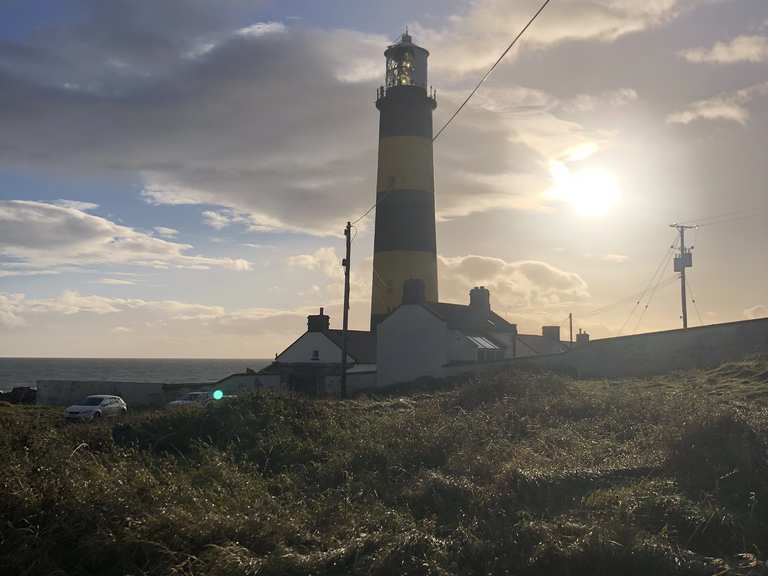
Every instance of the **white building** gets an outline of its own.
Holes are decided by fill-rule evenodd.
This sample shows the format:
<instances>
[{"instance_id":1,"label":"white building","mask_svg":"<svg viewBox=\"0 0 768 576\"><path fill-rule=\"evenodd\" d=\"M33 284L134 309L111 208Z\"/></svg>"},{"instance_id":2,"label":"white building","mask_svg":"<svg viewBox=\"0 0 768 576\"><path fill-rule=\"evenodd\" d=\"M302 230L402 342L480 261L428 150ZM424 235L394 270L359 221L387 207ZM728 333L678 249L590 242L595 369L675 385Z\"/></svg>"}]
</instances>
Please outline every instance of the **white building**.
<instances>
[{"instance_id":1,"label":"white building","mask_svg":"<svg viewBox=\"0 0 768 576\"><path fill-rule=\"evenodd\" d=\"M490 292L484 287L473 288L470 292L470 301L468 305L426 302L423 297L423 291L419 281L407 281L404 289L403 304L379 324L377 331L377 386L385 386L412 381L421 377L439 377L447 375L464 365L471 372L478 365L541 354L555 354L567 351L568 346L559 340L559 330L547 327L541 336L518 334L516 325L510 323L490 309Z\"/></svg>"},{"instance_id":2,"label":"white building","mask_svg":"<svg viewBox=\"0 0 768 576\"><path fill-rule=\"evenodd\" d=\"M424 301L423 283L419 280L408 280L405 285L402 304L378 324L376 332L349 330L347 352L347 384L349 392L409 382L421 377L441 377L463 371L475 371L499 362L536 355L558 354L568 350L568 345L559 341L559 327L544 327L542 335L518 335L517 327L491 310L489 290L484 287L472 288L468 305ZM338 395L343 331L330 328L330 320L321 307L319 314L308 316L308 330L276 357L274 362L257 374L258 387L299 392L315 395Z\"/></svg>"},{"instance_id":3,"label":"white building","mask_svg":"<svg viewBox=\"0 0 768 576\"><path fill-rule=\"evenodd\" d=\"M275 361L258 373L259 379L265 387L288 390L317 395L336 394L339 386L341 357L343 343L341 330L330 328L330 319L321 307L319 315L308 316L308 330L287 348L275 357ZM349 390L372 387L376 385L375 379L376 365L376 338L373 332L349 330L347 340L347 377Z\"/></svg>"}]
</instances>

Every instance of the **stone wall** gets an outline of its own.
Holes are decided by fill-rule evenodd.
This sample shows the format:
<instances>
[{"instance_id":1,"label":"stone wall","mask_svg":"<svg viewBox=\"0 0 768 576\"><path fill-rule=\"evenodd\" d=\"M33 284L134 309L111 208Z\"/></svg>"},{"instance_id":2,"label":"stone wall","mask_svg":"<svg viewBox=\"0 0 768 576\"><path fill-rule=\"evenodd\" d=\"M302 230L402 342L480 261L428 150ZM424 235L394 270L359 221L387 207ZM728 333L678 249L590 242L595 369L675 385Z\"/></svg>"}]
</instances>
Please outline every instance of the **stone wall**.
<instances>
[{"instance_id":1,"label":"stone wall","mask_svg":"<svg viewBox=\"0 0 768 576\"><path fill-rule=\"evenodd\" d=\"M583 347L561 354L520 359L514 361L518 365L528 365L566 372L579 377L613 377L654 375L679 370L713 367L725 362L738 360L753 354L768 354L768 318L659 332L596 340Z\"/></svg>"}]
</instances>

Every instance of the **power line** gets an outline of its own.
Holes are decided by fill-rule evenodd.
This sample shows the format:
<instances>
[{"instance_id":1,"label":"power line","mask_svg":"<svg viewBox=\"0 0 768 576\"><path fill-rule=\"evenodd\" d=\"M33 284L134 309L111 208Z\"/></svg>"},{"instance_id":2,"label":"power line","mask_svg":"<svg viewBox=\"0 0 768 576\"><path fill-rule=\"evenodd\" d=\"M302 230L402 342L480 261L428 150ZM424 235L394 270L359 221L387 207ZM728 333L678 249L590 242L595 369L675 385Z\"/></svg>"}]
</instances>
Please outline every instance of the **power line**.
<instances>
[{"instance_id":1,"label":"power line","mask_svg":"<svg viewBox=\"0 0 768 576\"><path fill-rule=\"evenodd\" d=\"M691 294L692 304L693 302L700 324L701 325L705 324L702 319L695 295L690 282L690 280L686 275L686 283Z\"/></svg>"},{"instance_id":2,"label":"power line","mask_svg":"<svg viewBox=\"0 0 768 576\"><path fill-rule=\"evenodd\" d=\"M496 61L482 77L472 91L447 121L433 137L432 139L433 143L451 123L466 105L494 70L543 11L552 0L545 0L539 9L516 36ZM389 195L390 191L386 191L375 201L373 205L369 208L360 216L351 222L353 226L366 217Z\"/></svg>"},{"instance_id":3,"label":"power line","mask_svg":"<svg viewBox=\"0 0 768 576\"><path fill-rule=\"evenodd\" d=\"M657 271L657 276L653 279L651 281L642 297L639 299L630 315L625 322L620 332L620 335L628 323L641 304L643 299L648 295L648 298L638 317L633 333L637 331L642 320L651 303L656 292L661 285L663 276L663 271L668 265L672 257L673 252L669 252ZM665 286L670 282L667 279ZM672 250L674 250L674 246L673 244Z\"/></svg>"},{"instance_id":4,"label":"power line","mask_svg":"<svg viewBox=\"0 0 768 576\"><path fill-rule=\"evenodd\" d=\"M639 295L638 299L626 319L618 333L620 335L621 335L645 297L649 292L654 284L662 278L664 269L668 263L674 250L676 249L678 239L676 234L672 245L667 249L658 265L645 288Z\"/></svg>"},{"instance_id":5,"label":"power line","mask_svg":"<svg viewBox=\"0 0 768 576\"><path fill-rule=\"evenodd\" d=\"M551 0L545 0L541 6L524 27L512 41L496 61L483 76L467 97L448 120L436 134L433 138L433 143L451 123L471 99L485 81L528 29L549 4Z\"/></svg>"},{"instance_id":6,"label":"power line","mask_svg":"<svg viewBox=\"0 0 768 576\"><path fill-rule=\"evenodd\" d=\"M673 276L668 278L663 282L660 280L654 287L652 291L649 296L649 298L639 317L634 329L633 334L637 333L643 319L655 295L659 288L665 287L677 281L677 276Z\"/></svg>"},{"instance_id":7,"label":"power line","mask_svg":"<svg viewBox=\"0 0 768 576\"><path fill-rule=\"evenodd\" d=\"M705 227L723 224L755 217L765 213L765 210L741 209L739 210L731 211L712 216L704 217L697 219L684 222L681 224L689 226Z\"/></svg>"},{"instance_id":8,"label":"power line","mask_svg":"<svg viewBox=\"0 0 768 576\"><path fill-rule=\"evenodd\" d=\"M596 316L604 312L614 308L629 301L633 301L637 298L639 298L646 292L644 290L625 297L612 303L593 310L579 315L580 319L581 318Z\"/></svg>"},{"instance_id":9,"label":"power line","mask_svg":"<svg viewBox=\"0 0 768 576\"><path fill-rule=\"evenodd\" d=\"M362 220L370 214L377 206L389 193L389 190L383 194L381 198L376 200L376 202L367 210L360 216L351 223L353 226Z\"/></svg>"}]
</instances>

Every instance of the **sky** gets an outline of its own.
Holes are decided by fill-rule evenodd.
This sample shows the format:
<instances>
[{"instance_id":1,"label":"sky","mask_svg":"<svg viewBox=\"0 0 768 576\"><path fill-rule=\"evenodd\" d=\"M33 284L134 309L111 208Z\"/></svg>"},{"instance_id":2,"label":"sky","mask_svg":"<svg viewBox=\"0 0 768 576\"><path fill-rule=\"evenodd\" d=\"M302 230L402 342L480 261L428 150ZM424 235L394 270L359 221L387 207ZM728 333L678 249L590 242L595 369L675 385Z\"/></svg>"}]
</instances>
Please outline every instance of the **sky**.
<instances>
[{"instance_id":1,"label":"sky","mask_svg":"<svg viewBox=\"0 0 768 576\"><path fill-rule=\"evenodd\" d=\"M343 225L363 213L374 201L378 127L375 94L384 77L384 50L408 27L415 41L430 51L430 84L438 90L434 124L440 127L537 8L540 0L359 1L339 0L5 0L0 21L0 356L271 358L305 330L307 315L324 306L336 327L341 323ZM768 5L764 0L554 0L434 146L440 300L464 304L473 285L488 286L493 308L527 333L539 333L543 324L562 324L572 312L575 328L603 337L680 327L680 294L668 256L676 235L670 223L701 222L687 237L694 248L694 267L688 272L691 326L768 316L767 261ZM373 217L356 224L353 245L351 327L366 330L370 312Z\"/></svg>"}]
</instances>

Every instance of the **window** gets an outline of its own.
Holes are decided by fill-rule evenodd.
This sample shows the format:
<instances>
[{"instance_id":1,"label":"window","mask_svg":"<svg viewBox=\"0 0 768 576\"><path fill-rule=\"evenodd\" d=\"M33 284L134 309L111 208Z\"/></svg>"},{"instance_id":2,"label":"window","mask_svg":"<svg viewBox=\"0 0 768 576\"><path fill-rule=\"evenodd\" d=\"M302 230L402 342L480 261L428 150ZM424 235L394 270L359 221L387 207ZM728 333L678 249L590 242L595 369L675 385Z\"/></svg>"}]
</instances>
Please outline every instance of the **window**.
<instances>
[{"instance_id":1,"label":"window","mask_svg":"<svg viewBox=\"0 0 768 576\"><path fill-rule=\"evenodd\" d=\"M465 336L468 341L476 347L476 357L478 362L485 362L501 360L504 356L504 350L488 338L481 336Z\"/></svg>"},{"instance_id":2,"label":"window","mask_svg":"<svg viewBox=\"0 0 768 576\"><path fill-rule=\"evenodd\" d=\"M312 361L319 361L320 357L319 350L313 350L311 358Z\"/></svg>"},{"instance_id":3,"label":"window","mask_svg":"<svg viewBox=\"0 0 768 576\"><path fill-rule=\"evenodd\" d=\"M467 339L471 341L477 348L487 350L501 350L498 346L488 339L484 337L478 336L467 336Z\"/></svg>"},{"instance_id":4,"label":"window","mask_svg":"<svg viewBox=\"0 0 768 576\"><path fill-rule=\"evenodd\" d=\"M397 53L388 58L386 67L387 71L386 86L390 87L415 84L415 76L416 68L414 55L410 49L398 50Z\"/></svg>"},{"instance_id":5,"label":"window","mask_svg":"<svg viewBox=\"0 0 768 576\"><path fill-rule=\"evenodd\" d=\"M98 406L102 404L103 399L99 397L88 397L78 405L85 406Z\"/></svg>"}]
</instances>

